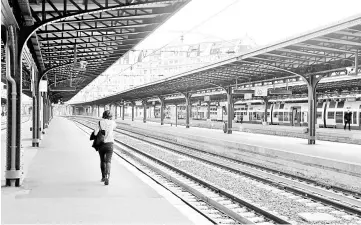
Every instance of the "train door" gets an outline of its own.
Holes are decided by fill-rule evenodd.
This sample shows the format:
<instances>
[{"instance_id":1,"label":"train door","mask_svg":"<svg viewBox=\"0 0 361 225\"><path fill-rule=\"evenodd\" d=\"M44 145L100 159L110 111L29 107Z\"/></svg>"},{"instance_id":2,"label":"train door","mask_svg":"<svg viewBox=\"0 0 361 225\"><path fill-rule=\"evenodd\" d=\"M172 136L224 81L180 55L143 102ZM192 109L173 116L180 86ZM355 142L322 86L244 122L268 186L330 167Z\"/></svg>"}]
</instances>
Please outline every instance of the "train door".
<instances>
[{"instance_id":1,"label":"train door","mask_svg":"<svg viewBox=\"0 0 361 225\"><path fill-rule=\"evenodd\" d=\"M269 103L268 102L267 109L267 116L266 114L267 118L267 122L270 123L271 122L272 114L271 115L272 111L272 107L273 105Z\"/></svg>"},{"instance_id":2,"label":"train door","mask_svg":"<svg viewBox=\"0 0 361 225\"><path fill-rule=\"evenodd\" d=\"M300 126L301 120L301 107L292 107L291 112L292 110L290 121L291 119L291 125L294 126Z\"/></svg>"},{"instance_id":3,"label":"train door","mask_svg":"<svg viewBox=\"0 0 361 225\"><path fill-rule=\"evenodd\" d=\"M324 106L323 108L324 103L322 102L318 102L316 109L316 123L319 127L319 125L323 125L324 123L323 116L324 118Z\"/></svg>"}]
</instances>

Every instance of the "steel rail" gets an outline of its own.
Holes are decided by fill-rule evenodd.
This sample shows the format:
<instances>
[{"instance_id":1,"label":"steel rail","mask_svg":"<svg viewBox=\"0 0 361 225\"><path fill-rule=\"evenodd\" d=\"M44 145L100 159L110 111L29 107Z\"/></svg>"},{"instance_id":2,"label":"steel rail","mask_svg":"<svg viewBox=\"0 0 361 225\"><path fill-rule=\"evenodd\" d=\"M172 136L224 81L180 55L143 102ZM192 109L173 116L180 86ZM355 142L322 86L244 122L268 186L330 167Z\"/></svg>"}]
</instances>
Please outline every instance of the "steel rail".
<instances>
[{"instance_id":1,"label":"steel rail","mask_svg":"<svg viewBox=\"0 0 361 225\"><path fill-rule=\"evenodd\" d=\"M188 178L214 191L215 192L220 194L252 210L261 215L262 215L278 224L289 224L291 223L267 211L236 196L224 190L222 190L211 184L196 177L173 166L156 158L121 141L115 139L115 142L125 146L133 151L150 159L167 168L177 172L183 176ZM205 200L214 207L226 214L232 218L240 222L241 223L252 224L254 223L250 221L244 217L239 215L231 210L221 206L218 202L210 201L211 199L204 197L203 201ZM88 125L82 124L86 127L93 128L89 126L89 120L84 120ZM141 140L147 143L148 141ZM158 172L162 172L159 169ZM188 188L188 190L192 188Z\"/></svg>"},{"instance_id":2,"label":"steel rail","mask_svg":"<svg viewBox=\"0 0 361 225\"><path fill-rule=\"evenodd\" d=\"M181 153L178 151L162 145L149 141L148 142L157 146L165 149L192 157L197 158L202 161L221 167L223 167L236 173L241 173L254 179L259 180L263 182L269 183L280 188L286 189L300 195L307 196L313 199L324 203L341 209L346 210L354 214L361 216L361 210L348 205L343 204L326 197L319 196L312 191L307 191L285 183L280 183L279 181L271 180L259 176L251 173L238 170L228 166L221 165L218 163L213 161L207 160L201 157L196 157L192 155L185 153ZM151 138L185 148L195 151L232 161L238 163L245 164L248 166L255 167L258 169L268 171L274 174L278 174L307 183L310 183L315 185L323 187L323 185L316 181L294 175L273 169L251 163L233 159L229 157L217 155L217 154L204 151L184 145L178 143L174 143L170 140L166 140L147 134L136 132L133 129L132 131L122 128L123 130L127 130L128 132L133 133ZM341 192L355 197L355 199L360 199L361 197L359 193L344 189L339 187L331 186L325 186L329 189L333 189L337 192ZM137 139L142 140L141 138L137 137L121 132L123 134Z\"/></svg>"}]
</instances>

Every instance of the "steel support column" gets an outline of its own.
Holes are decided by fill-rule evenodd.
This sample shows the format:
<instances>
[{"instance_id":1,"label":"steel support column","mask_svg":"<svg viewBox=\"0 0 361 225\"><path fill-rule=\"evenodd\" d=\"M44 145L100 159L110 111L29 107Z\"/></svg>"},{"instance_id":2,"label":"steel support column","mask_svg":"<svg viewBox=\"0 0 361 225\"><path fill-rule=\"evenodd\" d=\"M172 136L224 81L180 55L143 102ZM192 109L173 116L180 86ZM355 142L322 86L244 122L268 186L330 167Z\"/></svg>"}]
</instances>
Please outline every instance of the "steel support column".
<instances>
[{"instance_id":1,"label":"steel support column","mask_svg":"<svg viewBox=\"0 0 361 225\"><path fill-rule=\"evenodd\" d=\"M266 122L267 124L268 120L267 116L268 108L269 98L267 97L263 97L263 98L265 105L264 118L264 122Z\"/></svg>"},{"instance_id":2,"label":"steel support column","mask_svg":"<svg viewBox=\"0 0 361 225\"><path fill-rule=\"evenodd\" d=\"M184 93L185 98L186 102L186 128L189 128L190 119L191 103L191 93Z\"/></svg>"},{"instance_id":3,"label":"steel support column","mask_svg":"<svg viewBox=\"0 0 361 225\"><path fill-rule=\"evenodd\" d=\"M5 172L6 186L20 186L20 177L21 175L20 166L21 128L21 106L22 84L22 70L21 55L22 45L19 41L19 33L15 26L10 25L6 29L6 33L7 39L5 45L6 66L7 90L8 109L7 120L7 131L6 154L6 170Z\"/></svg>"},{"instance_id":4,"label":"steel support column","mask_svg":"<svg viewBox=\"0 0 361 225\"><path fill-rule=\"evenodd\" d=\"M143 108L143 123L146 123L146 116L147 104L147 100L142 100Z\"/></svg>"},{"instance_id":5,"label":"steel support column","mask_svg":"<svg viewBox=\"0 0 361 225\"><path fill-rule=\"evenodd\" d=\"M32 99L33 101L33 108L32 113L33 111L32 120L32 147L39 147L38 129L39 129L38 125L39 113L38 101L39 97L39 86L37 80L38 82L39 76L38 71L35 71L35 69L33 65L32 67L32 71L34 80L33 83Z\"/></svg>"},{"instance_id":6,"label":"steel support column","mask_svg":"<svg viewBox=\"0 0 361 225\"><path fill-rule=\"evenodd\" d=\"M121 115L122 113L121 117L122 115L122 120L124 120L125 116L125 105L123 102L122 108L122 112Z\"/></svg>"},{"instance_id":7,"label":"steel support column","mask_svg":"<svg viewBox=\"0 0 361 225\"><path fill-rule=\"evenodd\" d=\"M210 102L207 102L207 120L210 120Z\"/></svg>"},{"instance_id":8,"label":"steel support column","mask_svg":"<svg viewBox=\"0 0 361 225\"><path fill-rule=\"evenodd\" d=\"M43 131L43 133L46 127L47 119L47 102L46 93L43 93L43 119L42 123Z\"/></svg>"},{"instance_id":9,"label":"steel support column","mask_svg":"<svg viewBox=\"0 0 361 225\"><path fill-rule=\"evenodd\" d=\"M114 115L114 119L117 119L117 110L118 106L119 105L115 104L115 107L114 112L115 110Z\"/></svg>"},{"instance_id":10,"label":"steel support column","mask_svg":"<svg viewBox=\"0 0 361 225\"><path fill-rule=\"evenodd\" d=\"M228 87L227 89L226 87L227 97L227 103L228 107L227 116L227 132L228 134L232 134L232 129L233 113L233 106L232 91L232 87Z\"/></svg>"},{"instance_id":11,"label":"steel support column","mask_svg":"<svg viewBox=\"0 0 361 225\"><path fill-rule=\"evenodd\" d=\"M355 58L355 75L359 74L358 73L358 65L359 67L358 60L358 49L356 49Z\"/></svg>"},{"instance_id":12,"label":"steel support column","mask_svg":"<svg viewBox=\"0 0 361 225\"><path fill-rule=\"evenodd\" d=\"M164 98L160 96L157 97L159 98L161 105L160 111L161 125L164 125L164 106L165 108Z\"/></svg>"},{"instance_id":13,"label":"steel support column","mask_svg":"<svg viewBox=\"0 0 361 225\"><path fill-rule=\"evenodd\" d=\"M132 101L131 103L132 111L131 115L132 113L131 117L131 120L134 121L134 110L135 102Z\"/></svg>"},{"instance_id":14,"label":"steel support column","mask_svg":"<svg viewBox=\"0 0 361 225\"><path fill-rule=\"evenodd\" d=\"M315 76L310 76L305 80L307 80L308 92L308 102L309 106L308 123L308 129L309 135L308 140L308 144L315 144L316 128L315 130L316 120L316 112L317 114L316 107L316 101L317 103L316 94L316 90L318 82L321 80L322 76L317 77Z\"/></svg>"},{"instance_id":15,"label":"steel support column","mask_svg":"<svg viewBox=\"0 0 361 225\"><path fill-rule=\"evenodd\" d=\"M51 101L50 104L50 119L49 124L50 122L53 118L53 107Z\"/></svg>"},{"instance_id":16,"label":"steel support column","mask_svg":"<svg viewBox=\"0 0 361 225\"><path fill-rule=\"evenodd\" d=\"M43 97L41 92L39 92L39 101L38 99L39 105L38 103L39 109L39 113L38 128L39 126L38 132L38 136L41 141L42 137L43 123L44 118L43 117L43 108L44 106L43 101Z\"/></svg>"},{"instance_id":17,"label":"steel support column","mask_svg":"<svg viewBox=\"0 0 361 225\"><path fill-rule=\"evenodd\" d=\"M179 106L175 105L175 124L177 128L178 118L178 107Z\"/></svg>"}]
</instances>

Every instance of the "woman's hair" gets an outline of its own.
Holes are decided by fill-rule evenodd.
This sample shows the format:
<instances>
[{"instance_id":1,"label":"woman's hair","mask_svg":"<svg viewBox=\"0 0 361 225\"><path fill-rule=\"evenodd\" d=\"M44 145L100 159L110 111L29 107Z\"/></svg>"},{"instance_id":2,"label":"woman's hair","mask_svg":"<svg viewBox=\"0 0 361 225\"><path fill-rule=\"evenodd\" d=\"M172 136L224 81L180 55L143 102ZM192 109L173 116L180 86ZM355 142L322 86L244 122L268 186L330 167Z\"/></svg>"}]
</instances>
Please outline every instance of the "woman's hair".
<instances>
[{"instance_id":1,"label":"woman's hair","mask_svg":"<svg viewBox=\"0 0 361 225\"><path fill-rule=\"evenodd\" d=\"M111 119L112 117L112 115L110 111L109 110L105 110L103 113L103 114L102 118L107 119Z\"/></svg>"}]
</instances>

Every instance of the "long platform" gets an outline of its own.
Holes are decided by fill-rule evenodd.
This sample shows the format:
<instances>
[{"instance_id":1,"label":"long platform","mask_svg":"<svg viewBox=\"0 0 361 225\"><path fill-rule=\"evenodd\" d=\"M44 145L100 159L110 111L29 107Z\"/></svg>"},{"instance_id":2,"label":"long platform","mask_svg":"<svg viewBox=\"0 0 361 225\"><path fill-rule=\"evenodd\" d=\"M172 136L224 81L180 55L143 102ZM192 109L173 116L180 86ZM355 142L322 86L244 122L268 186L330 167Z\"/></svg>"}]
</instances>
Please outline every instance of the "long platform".
<instances>
[{"instance_id":1,"label":"long platform","mask_svg":"<svg viewBox=\"0 0 361 225\"><path fill-rule=\"evenodd\" d=\"M43 137L39 148L31 148L31 141L30 122L23 124L22 142L24 155L24 176L21 187L4 187L4 173L2 177L1 220L2 224L95 224L210 224L210 222L187 206L183 202L150 179L115 156L113 156L110 185L106 187L100 180L101 176L100 171L98 154L91 146L88 135L81 130L72 122L64 118L55 117L51 122ZM5 143L4 132L2 132L2 147ZM4 150L2 150L2 160L4 157Z\"/></svg>"},{"instance_id":2,"label":"long platform","mask_svg":"<svg viewBox=\"0 0 361 225\"><path fill-rule=\"evenodd\" d=\"M326 141L316 141L316 145L308 145L307 140L298 138L251 133L238 131L231 134L225 134L222 130L193 127L188 129L183 126L177 126L169 124L161 125L157 122L148 122L144 123L139 120L132 121L128 119L122 120L117 118L117 122L150 135L155 135L166 138L175 142L185 144L191 147L208 151L227 156L233 158L237 158L276 169L313 179L315 178L324 181L328 184L346 186L361 191L361 150L360 145L341 143Z\"/></svg>"},{"instance_id":3,"label":"long platform","mask_svg":"<svg viewBox=\"0 0 361 225\"><path fill-rule=\"evenodd\" d=\"M143 127L149 129L153 127L157 130L169 131L171 134L180 133L184 133L199 137L199 141L205 140L205 138L219 139L219 141L229 141L252 145L253 146L272 148L280 150L287 151L314 156L351 163L361 164L361 149L359 145L341 143L337 143L326 141L317 141L315 145L307 145L307 141L298 138L268 135L243 132L233 132L231 135L225 134L221 131L216 129L209 129L201 127L191 127L188 129L181 125L176 127L172 124L161 125L157 122L148 122L144 123L139 120L132 121L128 119L124 120L118 119L116 121L134 126Z\"/></svg>"},{"instance_id":4,"label":"long platform","mask_svg":"<svg viewBox=\"0 0 361 225\"><path fill-rule=\"evenodd\" d=\"M266 134L276 136L282 136L300 138L307 139L309 135L304 132L305 126L295 126L273 125L269 125L265 126L261 124L257 123L250 123L246 122L241 124L233 122L232 130L258 134ZM353 127L351 131L347 129L347 130L340 129L326 128L318 128L316 125L316 140L330 141L335 142L355 144L361 144L361 127L357 130ZM223 129L223 122L219 121L192 120L191 120L190 121L190 127L196 127L214 129ZM175 120L165 119L163 123L175 125ZM160 118L147 118L148 121L160 123ZM177 125L185 126L185 119L181 119L177 121ZM144 119L136 116L135 120L142 120Z\"/></svg>"}]
</instances>

